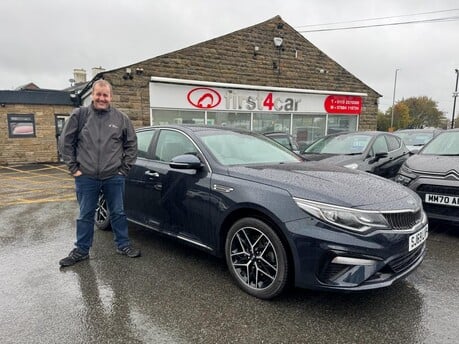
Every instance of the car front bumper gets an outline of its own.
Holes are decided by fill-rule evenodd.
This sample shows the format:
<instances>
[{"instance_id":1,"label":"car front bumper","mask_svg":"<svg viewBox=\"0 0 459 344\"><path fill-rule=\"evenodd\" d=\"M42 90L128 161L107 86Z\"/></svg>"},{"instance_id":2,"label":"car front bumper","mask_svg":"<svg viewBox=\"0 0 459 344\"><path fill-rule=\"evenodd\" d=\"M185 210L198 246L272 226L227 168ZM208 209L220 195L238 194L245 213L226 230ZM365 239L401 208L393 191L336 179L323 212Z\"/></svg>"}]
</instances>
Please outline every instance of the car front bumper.
<instances>
[{"instance_id":1,"label":"car front bumper","mask_svg":"<svg viewBox=\"0 0 459 344\"><path fill-rule=\"evenodd\" d=\"M386 287L405 277L415 270L421 263L425 255L426 249L425 237L421 244L409 251L409 238L423 229L427 237L427 225L412 230L400 231L378 231L366 235L362 234L352 233L331 227L313 218L288 223L288 229L290 233L293 260L295 264L295 286L302 288L359 291Z\"/></svg>"}]
</instances>

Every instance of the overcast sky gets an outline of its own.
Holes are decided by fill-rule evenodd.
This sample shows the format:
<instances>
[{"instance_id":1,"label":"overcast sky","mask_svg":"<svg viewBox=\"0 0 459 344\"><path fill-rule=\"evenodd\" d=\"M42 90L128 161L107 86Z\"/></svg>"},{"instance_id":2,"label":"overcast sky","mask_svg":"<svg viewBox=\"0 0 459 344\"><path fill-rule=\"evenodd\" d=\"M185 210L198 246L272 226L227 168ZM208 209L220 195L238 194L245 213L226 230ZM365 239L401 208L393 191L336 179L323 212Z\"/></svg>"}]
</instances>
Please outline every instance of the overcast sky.
<instances>
[{"instance_id":1,"label":"overcast sky","mask_svg":"<svg viewBox=\"0 0 459 344\"><path fill-rule=\"evenodd\" d=\"M456 79L455 69L459 67L459 2L455 0L284 0L84 0L73 1L61 0L2 0L0 4L0 34L2 45L0 55L0 89L7 90L32 82L42 88L61 89L69 86L75 68L83 68L91 78L91 68L100 66L108 70L131 64L217 37L260 23L278 15L307 39L362 81L382 95L379 107L382 112L392 105L395 73L398 68L395 101L410 97L427 96L438 102L438 108L451 117ZM378 26L360 29L312 32L301 31L329 28L373 25L420 21L413 24ZM376 18L386 19L362 21ZM433 19L450 18L440 21Z\"/></svg>"}]
</instances>

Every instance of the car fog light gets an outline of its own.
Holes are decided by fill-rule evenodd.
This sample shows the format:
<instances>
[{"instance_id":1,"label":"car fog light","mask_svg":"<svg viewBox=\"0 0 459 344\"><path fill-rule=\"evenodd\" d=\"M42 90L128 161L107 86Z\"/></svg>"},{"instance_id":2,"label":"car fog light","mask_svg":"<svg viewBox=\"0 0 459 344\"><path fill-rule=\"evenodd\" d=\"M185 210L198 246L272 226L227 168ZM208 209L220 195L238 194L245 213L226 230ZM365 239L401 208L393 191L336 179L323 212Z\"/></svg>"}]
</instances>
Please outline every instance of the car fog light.
<instances>
[{"instance_id":1,"label":"car fog light","mask_svg":"<svg viewBox=\"0 0 459 344\"><path fill-rule=\"evenodd\" d=\"M356 265L360 266L363 265L370 266L368 265L373 265L377 262L374 260L348 257L336 256L332 261L332 263L336 264L349 265Z\"/></svg>"}]
</instances>

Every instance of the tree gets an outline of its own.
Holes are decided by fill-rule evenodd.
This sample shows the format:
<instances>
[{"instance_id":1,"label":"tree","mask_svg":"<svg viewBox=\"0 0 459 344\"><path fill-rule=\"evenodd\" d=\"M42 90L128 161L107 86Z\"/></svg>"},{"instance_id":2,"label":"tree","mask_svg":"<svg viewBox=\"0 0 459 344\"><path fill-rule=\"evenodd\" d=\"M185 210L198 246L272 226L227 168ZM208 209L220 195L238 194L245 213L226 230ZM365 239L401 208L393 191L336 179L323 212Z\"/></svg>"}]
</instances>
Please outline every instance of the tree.
<instances>
[{"instance_id":1,"label":"tree","mask_svg":"<svg viewBox=\"0 0 459 344\"><path fill-rule=\"evenodd\" d=\"M380 111L378 111L377 118L377 130L380 131L388 131L391 123L391 117L387 115Z\"/></svg>"},{"instance_id":2,"label":"tree","mask_svg":"<svg viewBox=\"0 0 459 344\"><path fill-rule=\"evenodd\" d=\"M443 121L446 119L443 112L438 110L436 102L426 96L419 97L412 97L401 101L409 108L409 112L411 119L410 125L412 128L435 127L441 127Z\"/></svg>"},{"instance_id":3,"label":"tree","mask_svg":"<svg viewBox=\"0 0 459 344\"><path fill-rule=\"evenodd\" d=\"M408 128L422 128L427 127L446 128L447 124L447 119L442 111L438 110L436 102L426 96L422 96L420 97L412 97L405 99L403 99L395 104L393 113L394 119L393 124L394 130ZM392 106L386 112L385 117L392 120Z\"/></svg>"}]
</instances>

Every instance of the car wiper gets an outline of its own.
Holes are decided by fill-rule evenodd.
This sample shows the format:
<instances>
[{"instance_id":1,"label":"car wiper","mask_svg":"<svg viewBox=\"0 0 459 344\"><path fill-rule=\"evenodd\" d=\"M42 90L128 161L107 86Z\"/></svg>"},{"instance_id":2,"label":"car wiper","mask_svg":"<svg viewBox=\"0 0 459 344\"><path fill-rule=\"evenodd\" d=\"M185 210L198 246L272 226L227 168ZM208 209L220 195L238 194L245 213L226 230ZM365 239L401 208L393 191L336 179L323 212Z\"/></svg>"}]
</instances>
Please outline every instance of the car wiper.
<instances>
[{"instance_id":1,"label":"car wiper","mask_svg":"<svg viewBox=\"0 0 459 344\"><path fill-rule=\"evenodd\" d=\"M343 155L351 156L356 155L360 155L363 153L347 153Z\"/></svg>"},{"instance_id":2,"label":"car wiper","mask_svg":"<svg viewBox=\"0 0 459 344\"><path fill-rule=\"evenodd\" d=\"M459 156L459 154L437 154L440 156Z\"/></svg>"}]
</instances>

